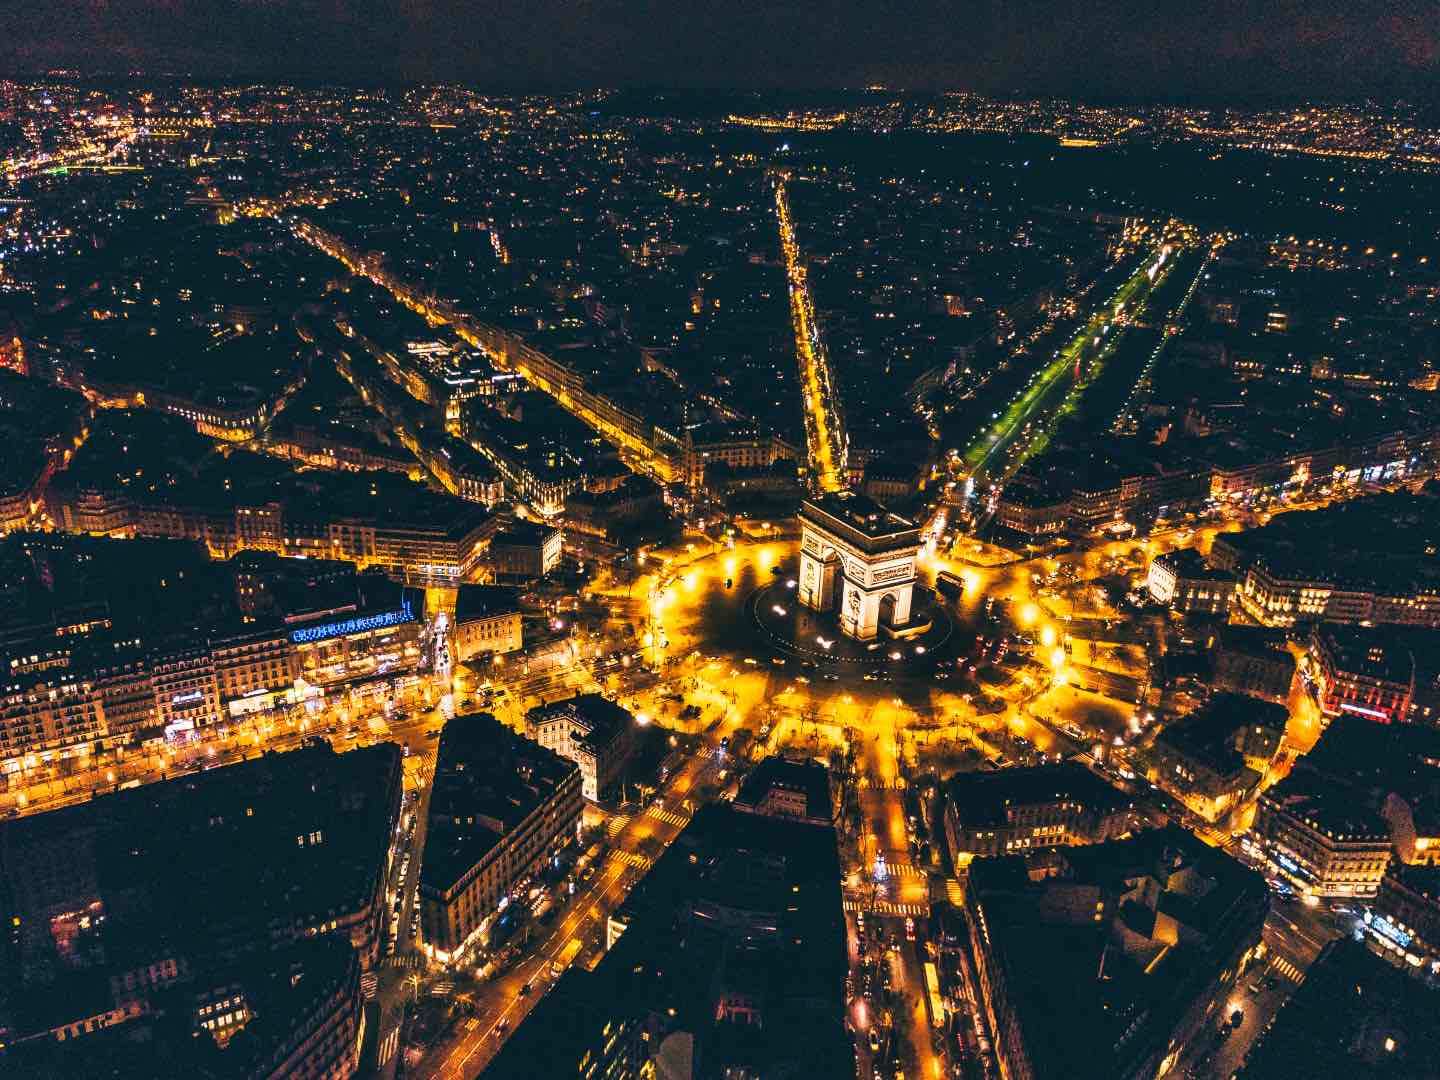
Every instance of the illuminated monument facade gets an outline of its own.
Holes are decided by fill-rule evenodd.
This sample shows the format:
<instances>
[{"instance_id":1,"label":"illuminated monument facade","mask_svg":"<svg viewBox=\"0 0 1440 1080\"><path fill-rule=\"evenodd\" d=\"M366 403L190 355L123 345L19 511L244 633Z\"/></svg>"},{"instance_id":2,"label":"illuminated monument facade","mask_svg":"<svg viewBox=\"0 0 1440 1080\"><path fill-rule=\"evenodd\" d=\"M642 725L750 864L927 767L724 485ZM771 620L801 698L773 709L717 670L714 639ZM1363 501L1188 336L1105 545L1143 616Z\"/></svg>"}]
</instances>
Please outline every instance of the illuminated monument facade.
<instances>
[{"instance_id":1,"label":"illuminated monument facade","mask_svg":"<svg viewBox=\"0 0 1440 1080\"><path fill-rule=\"evenodd\" d=\"M843 634L867 642L883 632L903 628L910 621L919 539L919 527L865 496L848 491L805 498L801 507L802 546L800 560L799 598L802 605L817 611L837 610Z\"/></svg>"}]
</instances>

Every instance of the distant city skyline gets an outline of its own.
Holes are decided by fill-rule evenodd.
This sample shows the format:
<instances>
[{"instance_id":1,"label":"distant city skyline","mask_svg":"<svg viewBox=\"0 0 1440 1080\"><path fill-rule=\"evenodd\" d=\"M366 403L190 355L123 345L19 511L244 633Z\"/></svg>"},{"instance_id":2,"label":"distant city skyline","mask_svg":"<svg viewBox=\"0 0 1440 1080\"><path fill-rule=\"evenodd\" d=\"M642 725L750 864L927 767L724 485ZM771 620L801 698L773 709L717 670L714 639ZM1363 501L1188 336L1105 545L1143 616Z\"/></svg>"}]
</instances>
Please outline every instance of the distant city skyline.
<instances>
[{"instance_id":1,"label":"distant city skyline","mask_svg":"<svg viewBox=\"0 0 1440 1080\"><path fill-rule=\"evenodd\" d=\"M185 0L93 0L65 5L19 0L12 7L11 32L0 44L0 68L15 72L71 67L82 73L140 71L206 77L378 83L451 81L496 88L627 86L814 89L881 85L910 90L965 89L994 94L1043 94L1102 100L1280 101L1308 98L1433 97L1440 75L1440 21L1426 17L1428 5L1401 0L1363 6L1324 0L1302 4L1233 0L1203 7L1163 1L1141 9L1111 1L950 5L931 0L780 4L741 0L721 5L676 5L634 0L612 5L546 0L521 5L479 0L357 0L247 0L224 6Z\"/></svg>"}]
</instances>

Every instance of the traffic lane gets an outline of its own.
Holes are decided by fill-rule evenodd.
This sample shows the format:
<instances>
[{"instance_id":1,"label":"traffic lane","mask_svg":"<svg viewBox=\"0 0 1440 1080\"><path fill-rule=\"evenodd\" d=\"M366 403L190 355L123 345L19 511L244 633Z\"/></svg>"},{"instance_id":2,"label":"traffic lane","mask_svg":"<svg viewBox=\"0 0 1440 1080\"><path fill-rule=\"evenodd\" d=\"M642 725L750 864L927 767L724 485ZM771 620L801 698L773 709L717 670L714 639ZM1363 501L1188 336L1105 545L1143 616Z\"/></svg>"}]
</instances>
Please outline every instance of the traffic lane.
<instances>
[{"instance_id":1,"label":"traffic lane","mask_svg":"<svg viewBox=\"0 0 1440 1080\"><path fill-rule=\"evenodd\" d=\"M619 861L610 864L584 891L577 891L563 920L557 924L536 951L518 961L513 968L490 980L477 1004L476 1018L480 1023L442 1051L441 1059L426 1072L422 1066L421 1076L450 1078L478 1074L503 1044L503 1036L513 1030L544 995L553 980L548 968L572 937L593 934L602 924L628 876L629 868Z\"/></svg>"},{"instance_id":2,"label":"traffic lane","mask_svg":"<svg viewBox=\"0 0 1440 1080\"><path fill-rule=\"evenodd\" d=\"M870 1032L877 1027L878 1019L874 1001L864 992L869 988L863 984L863 966L870 951L868 945L865 956L860 951L859 912L850 912L845 915L847 933L848 983L850 993L847 1002L847 1026L851 1029L857 1060L857 1075L862 1078L873 1077L876 1063L869 1046Z\"/></svg>"},{"instance_id":3,"label":"traffic lane","mask_svg":"<svg viewBox=\"0 0 1440 1080\"><path fill-rule=\"evenodd\" d=\"M897 986L903 987L906 993L897 1024L912 1055L917 1075L925 1080L942 1075L943 1068L936 1055L932 1040L932 1027L929 1021L926 989L920 950L923 946L921 939L922 920L914 920L916 941L908 941L903 919L888 920L895 925L898 938L897 948L891 951L892 974ZM902 1007L905 999L913 1001L909 1009Z\"/></svg>"},{"instance_id":4,"label":"traffic lane","mask_svg":"<svg viewBox=\"0 0 1440 1080\"><path fill-rule=\"evenodd\" d=\"M1296 956L1303 957L1307 966L1329 942L1340 936L1355 924L1353 918L1346 922L1319 906L1309 906L1298 900L1287 898L1278 898L1273 901L1265 926L1266 936L1272 936Z\"/></svg>"},{"instance_id":5,"label":"traffic lane","mask_svg":"<svg viewBox=\"0 0 1440 1080\"><path fill-rule=\"evenodd\" d=\"M661 817L641 812L628 821L606 863L606 868L586 892L578 891L566 914L536 952L518 962L514 968L494 980L486 994L482 1024L462 1036L459 1042L445 1052L438 1067L423 1075L446 1078L478 1075L503 1045L503 1037L515 1029L550 986L549 965L573 936L601 932L609 915L620 903L640 873L619 854L625 843L656 836L667 846L683 829ZM676 775L660 806L671 813L680 814L688 792L703 781L714 760L696 755ZM519 992L527 982L535 988L529 993Z\"/></svg>"},{"instance_id":6,"label":"traffic lane","mask_svg":"<svg viewBox=\"0 0 1440 1080\"><path fill-rule=\"evenodd\" d=\"M858 792L869 835L874 838L875 850L871 855L883 851L890 862L909 862L909 846L902 797L896 786L900 779L893 726L880 718L885 707L878 705L868 710L863 720L863 730L870 736L863 739L862 751L868 774L866 785Z\"/></svg>"},{"instance_id":7,"label":"traffic lane","mask_svg":"<svg viewBox=\"0 0 1440 1080\"><path fill-rule=\"evenodd\" d=\"M1295 988L1294 984L1282 978L1269 989L1252 992L1246 986L1238 987L1230 1002L1243 1013L1242 1021L1219 1046L1205 1071L1197 1074L1212 1077L1216 1080L1227 1080L1240 1068L1250 1048L1264 1031L1274 1017L1289 999Z\"/></svg>"},{"instance_id":8,"label":"traffic lane","mask_svg":"<svg viewBox=\"0 0 1440 1080\"><path fill-rule=\"evenodd\" d=\"M460 1054L456 1075L472 1075L484 1065L475 1059L486 1041L499 1034L503 1023L509 1031L520 1022L543 993L518 994L518 989L526 982L549 981L548 965L573 937L589 935L603 929L605 921L640 875L640 871L613 851L604 871L586 893L578 893L566 916L542 944L538 953L524 959L501 980L515 985L515 991L487 1029L472 1033L469 1040L473 1044L467 1052ZM646 837L659 835L666 844L674 840L682 828L653 815L639 813L629 822L616 843L622 849L628 833L639 830ZM676 794L660 805L669 812L678 813L685 800ZM692 782L700 782L701 776L692 776ZM490 1056L499 1050L498 1043L491 1051Z\"/></svg>"}]
</instances>

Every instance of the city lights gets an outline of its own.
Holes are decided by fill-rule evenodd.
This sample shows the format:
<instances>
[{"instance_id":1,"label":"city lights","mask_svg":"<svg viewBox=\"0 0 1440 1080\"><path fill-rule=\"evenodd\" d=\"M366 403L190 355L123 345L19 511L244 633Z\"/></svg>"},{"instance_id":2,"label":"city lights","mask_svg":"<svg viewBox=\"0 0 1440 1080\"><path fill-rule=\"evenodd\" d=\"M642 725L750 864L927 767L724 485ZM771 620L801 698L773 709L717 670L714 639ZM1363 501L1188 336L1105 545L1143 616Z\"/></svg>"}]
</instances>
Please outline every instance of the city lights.
<instances>
[{"instance_id":1,"label":"city lights","mask_svg":"<svg viewBox=\"0 0 1440 1080\"><path fill-rule=\"evenodd\" d=\"M13 879L1 1070L71 1075L121 1039L139 1074L200 1055L223 1073L275 1061L296 1074L347 1076L363 1065L430 1080L653 1074L676 1046L759 1075L982 1076L1253 1074L1259 1080L1369 1068L1355 1047L1409 1061L1440 1037L1427 986L1440 969L1428 776L1440 699L1440 605L1433 585L1440 468L1440 280L1434 273L1440 130L1431 108L1387 98L1425 65L1354 12L1309 35L1239 13L1225 27L1264 50L1190 68L1158 103L1152 11L1090 36L1064 74L1076 100L976 93L934 19L908 35L882 10L863 36L842 4L804 62L772 71L785 93L742 85L789 12L700 43L657 23L538 20L556 55L595 58L575 89L547 91L522 40L490 93L462 68L431 82L436 26L412 19L379 50L357 23L321 40L280 11L265 31L299 44L262 65L225 15L234 80L151 76L197 25L181 10L159 44L151 18L39 46L0 86L0 430L7 462L1 500L0 846ZM633 85L641 61L739 73L743 103L718 110ZM674 915L787 930L746 937L743 980L697 1011L695 989L727 987L726 955L673 933ZM1018 43L1076 37L1063 14L1032 33L990 35L984 81L1015 83ZM1181 25L1168 45L1213 62L1218 37ZM132 954L154 969L115 999L113 961ZM185 971L204 973L175 1024L159 1024ZM186 911L179 956L155 897ZM368 65L363 88L338 79L339 51ZM734 1042L754 1009L761 1000L768 1037ZM867 42L866 71L835 51L839 40ZM845 1026L811 1006L843 1001Z\"/></svg>"}]
</instances>

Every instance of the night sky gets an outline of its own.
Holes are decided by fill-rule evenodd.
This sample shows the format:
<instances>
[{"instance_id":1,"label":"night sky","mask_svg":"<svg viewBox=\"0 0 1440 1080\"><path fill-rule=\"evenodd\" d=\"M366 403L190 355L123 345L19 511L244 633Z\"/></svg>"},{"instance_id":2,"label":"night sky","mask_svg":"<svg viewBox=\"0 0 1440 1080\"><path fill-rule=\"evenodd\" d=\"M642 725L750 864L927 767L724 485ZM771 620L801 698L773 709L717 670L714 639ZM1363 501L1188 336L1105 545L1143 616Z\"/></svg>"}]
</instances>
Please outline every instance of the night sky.
<instances>
[{"instance_id":1,"label":"night sky","mask_svg":"<svg viewBox=\"0 0 1440 1080\"><path fill-rule=\"evenodd\" d=\"M946 3L939 0L237 0L2 0L0 73L67 66L87 72L137 70L225 77L379 82L452 80L499 88L641 85L804 88L879 84L918 89L958 88L997 93L1049 93L1105 99L1246 99L1417 95L1431 97L1440 89L1440 0L1153 0L986 0Z\"/></svg>"}]
</instances>

